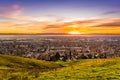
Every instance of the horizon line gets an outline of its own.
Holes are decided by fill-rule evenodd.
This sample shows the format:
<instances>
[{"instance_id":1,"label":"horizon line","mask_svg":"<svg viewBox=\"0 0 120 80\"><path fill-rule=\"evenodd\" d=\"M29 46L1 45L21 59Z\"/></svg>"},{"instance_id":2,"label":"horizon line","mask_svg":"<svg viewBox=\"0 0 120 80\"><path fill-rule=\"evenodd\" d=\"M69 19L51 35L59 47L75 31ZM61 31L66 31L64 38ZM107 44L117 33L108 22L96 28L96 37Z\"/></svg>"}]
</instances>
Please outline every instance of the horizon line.
<instances>
[{"instance_id":1,"label":"horizon line","mask_svg":"<svg viewBox=\"0 0 120 80\"><path fill-rule=\"evenodd\" d=\"M74 34L62 33L0 33L0 35L120 35L120 32L119 34L115 33L114 34L112 33L96 33L84 34Z\"/></svg>"}]
</instances>

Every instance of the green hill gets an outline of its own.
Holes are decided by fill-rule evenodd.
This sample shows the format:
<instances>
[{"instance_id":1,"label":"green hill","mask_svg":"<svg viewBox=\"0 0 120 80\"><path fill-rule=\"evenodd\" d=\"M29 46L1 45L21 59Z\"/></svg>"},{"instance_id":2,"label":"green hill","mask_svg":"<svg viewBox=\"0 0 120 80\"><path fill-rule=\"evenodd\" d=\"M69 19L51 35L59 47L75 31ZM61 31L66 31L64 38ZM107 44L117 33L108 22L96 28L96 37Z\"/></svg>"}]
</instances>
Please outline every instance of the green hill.
<instances>
[{"instance_id":1,"label":"green hill","mask_svg":"<svg viewBox=\"0 0 120 80\"><path fill-rule=\"evenodd\" d=\"M75 65L72 61L72 65L69 65L66 67L52 71L40 73L38 74L40 75L39 78L36 79L41 80L120 80L120 58L115 58L113 59L87 59L77 61L76 60Z\"/></svg>"},{"instance_id":2,"label":"green hill","mask_svg":"<svg viewBox=\"0 0 120 80\"><path fill-rule=\"evenodd\" d=\"M36 60L25 58L18 57L5 55L0 55L0 80L120 80L120 58L104 59L83 59L75 61L62 62L62 61L53 62L49 62L40 60Z\"/></svg>"},{"instance_id":3,"label":"green hill","mask_svg":"<svg viewBox=\"0 0 120 80\"><path fill-rule=\"evenodd\" d=\"M62 66L58 64L53 62L49 62L40 60L36 60L32 59L19 57L15 56L4 55L0 55L0 80L3 79L10 79L12 80L19 79L21 80L22 77L22 79L26 78L24 79L29 79L29 77L36 77L39 72L41 72L51 70L62 67ZM32 75L30 76L27 75Z\"/></svg>"}]
</instances>

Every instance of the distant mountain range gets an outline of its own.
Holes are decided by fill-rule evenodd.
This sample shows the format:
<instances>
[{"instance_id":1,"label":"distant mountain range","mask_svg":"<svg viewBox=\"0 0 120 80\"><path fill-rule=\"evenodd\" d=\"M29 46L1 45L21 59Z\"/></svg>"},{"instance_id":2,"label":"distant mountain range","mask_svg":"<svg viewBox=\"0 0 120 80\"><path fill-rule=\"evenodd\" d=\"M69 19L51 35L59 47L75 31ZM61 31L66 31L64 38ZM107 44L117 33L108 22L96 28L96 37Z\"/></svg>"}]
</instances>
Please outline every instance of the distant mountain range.
<instances>
[{"instance_id":1,"label":"distant mountain range","mask_svg":"<svg viewBox=\"0 0 120 80\"><path fill-rule=\"evenodd\" d=\"M66 33L0 33L0 35L69 35Z\"/></svg>"},{"instance_id":2,"label":"distant mountain range","mask_svg":"<svg viewBox=\"0 0 120 80\"><path fill-rule=\"evenodd\" d=\"M108 33L97 33L85 34L74 34L62 33L0 33L0 35L120 35L120 34L113 34L111 33L112 34Z\"/></svg>"}]
</instances>

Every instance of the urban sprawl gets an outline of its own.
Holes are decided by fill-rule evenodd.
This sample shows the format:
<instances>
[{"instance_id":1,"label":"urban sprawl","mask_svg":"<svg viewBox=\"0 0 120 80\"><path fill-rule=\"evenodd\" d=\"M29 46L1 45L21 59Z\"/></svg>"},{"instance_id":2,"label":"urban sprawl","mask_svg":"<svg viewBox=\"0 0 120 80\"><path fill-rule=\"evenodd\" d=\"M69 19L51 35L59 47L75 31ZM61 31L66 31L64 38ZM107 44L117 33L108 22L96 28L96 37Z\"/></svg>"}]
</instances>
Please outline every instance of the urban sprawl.
<instances>
[{"instance_id":1,"label":"urban sprawl","mask_svg":"<svg viewBox=\"0 0 120 80\"><path fill-rule=\"evenodd\" d=\"M14 38L0 39L0 54L5 54L9 55L25 57L30 58L43 60L52 61L61 60L66 61L70 60L83 59L102 58L111 58L120 56L120 37L118 36L106 37L102 36L93 36L89 37L79 36L43 36L45 37L29 38Z\"/></svg>"}]
</instances>

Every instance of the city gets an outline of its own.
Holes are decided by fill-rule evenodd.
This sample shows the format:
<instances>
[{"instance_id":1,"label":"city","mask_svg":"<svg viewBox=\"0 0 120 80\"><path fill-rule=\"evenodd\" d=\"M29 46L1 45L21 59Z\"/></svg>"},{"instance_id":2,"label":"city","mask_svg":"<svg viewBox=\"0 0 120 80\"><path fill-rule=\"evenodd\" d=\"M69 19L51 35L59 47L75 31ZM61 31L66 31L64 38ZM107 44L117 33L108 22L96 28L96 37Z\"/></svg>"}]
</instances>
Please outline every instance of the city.
<instances>
[{"instance_id":1,"label":"city","mask_svg":"<svg viewBox=\"0 0 120 80\"><path fill-rule=\"evenodd\" d=\"M101 58L112 58L119 57L120 55L120 39L119 35L117 36L107 36L109 37L103 36L90 36L92 37L86 36L88 37L82 36L44 36L32 38L25 38L3 39L0 40L0 54L7 54L15 56L18 56L30 58L43 60L50 61L54 61L61 60L66 61L80 59L84 59Z\"/></svg>"}]
</instances>

